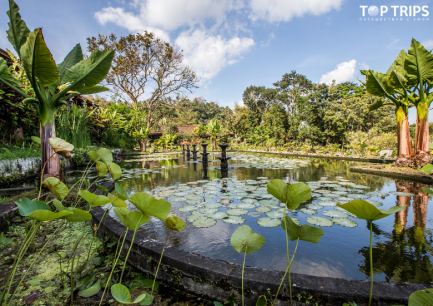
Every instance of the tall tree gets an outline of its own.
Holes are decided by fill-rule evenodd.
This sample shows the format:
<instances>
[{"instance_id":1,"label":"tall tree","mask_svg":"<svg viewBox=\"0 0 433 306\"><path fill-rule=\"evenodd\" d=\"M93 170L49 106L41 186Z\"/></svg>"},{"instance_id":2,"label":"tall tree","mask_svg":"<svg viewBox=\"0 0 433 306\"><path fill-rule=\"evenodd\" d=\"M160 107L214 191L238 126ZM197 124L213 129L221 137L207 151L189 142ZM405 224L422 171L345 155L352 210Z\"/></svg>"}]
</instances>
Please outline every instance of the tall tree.
<instances>
[{"instance_id":1,"label":"tall tree","mask_svg":"<svg viewBox=\"0 0 433 306\"><path fill-rule=\"evenodd\" d=\"M296 100L299 96L304 96L309 93L313 86L312 82L308 79L305 75L299 74L293 69L290 74L284 74L281 80L273 84L276 87L284 94L284 99L281 99L281 102L287 106L290 115L292 115L294 111Z\"/></svg>"},{"instance_id":2,"label":"tall tree","mask_svg":"<svg viewBox=\"0 0 433 306\"><path fill-rule=\"evenodd\" d=\"M169 99L170 95L185 92L191 92L199 81L194 71L182 63L183 57L182 52L178 50L168 43L163 41L150 32L146 31L118 38L114 34L101 36L88 38L88 51L116 49L116 55L113 60L112 68L108 74L106 80L107 84L112 86L114 92L124 99L128 100L147 111L147 129L153 128L160 118L156 117L158 109L168 107L173 107L173 99ZM151 92L150 97L143 99L146 92ZM147 136L146 136L144 149L146 150Z\"/></svg>"}]
</instances>

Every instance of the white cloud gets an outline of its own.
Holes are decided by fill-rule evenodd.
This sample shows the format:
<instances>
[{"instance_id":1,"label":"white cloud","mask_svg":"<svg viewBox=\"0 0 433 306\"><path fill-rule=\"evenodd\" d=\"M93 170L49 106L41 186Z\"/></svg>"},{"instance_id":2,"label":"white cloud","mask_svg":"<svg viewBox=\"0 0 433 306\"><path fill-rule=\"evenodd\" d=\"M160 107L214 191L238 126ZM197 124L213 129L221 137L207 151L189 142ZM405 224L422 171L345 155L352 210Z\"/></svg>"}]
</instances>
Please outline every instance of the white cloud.
<instances>
[{"instance_id":1,"label":"white cloud","mask_svg":"<svg viewBox=\"0 0 433 306\"><path fill-rule=\"evenodd\" d=\"M327 73L322 75L320 81L320 83L325 83L329 85L332 84L332 81L335 80L337 84L351 80L354 76L356 69L356 60L352 59L352 60L338 64L336 69Z\"/></svg>"},{"instance_id":2,"label":"white cloud","mask_svg":"<svg viewBox=\"0 0 433 306\"><path fill-rule=\"evenodd\" d=\"M174 43L183 50L184 56L184 62L188 65L192 67L203 80L207 80L213 77L222 69L226 66L234 64L250 47L254 45L254 40L250 38L244 38L234 37L230 39L226 39L219 35L215 36L200 30L196 30L192 33L186 32L181 33Z\"/></svg>"},{"instance_id":3,"label":"white cloud","mask_svg":"<svg viewBox=\"0 0 433 306\"><path fill-rule=\"evenodd\" d=\"M133 31L141 30L146 26L161 29L167 31L175 30L180 27L185 26L192 27L197 24L202 24L207 21L212 21L220 24L225 20L227 12L236 9L242 8L243 4L241 0L236 1L224 0L202 0L198 1L182 0L134 0L132 5L137 13L135 14L126 11L122 8L107 7L103 9L95 14L96 18L102 25L109 21Z\"/></svg>"},{"instance_id":4,"label":"white cloud","mask_svg":"<svg viewBox=\"0 0 433 306\"><path fill-rule=\"evenodd\" d=\"M146 25L144 21L141 17L128 12L125 12L123 8L118 8L108 7L103 9L100 11L95 13L95 17L100 24L104 25L109 22L110 22L134 32L146 31L153 32L157 37L169 42L170 40L169 34L165 31L157 28Z\"/></svg>"},{"instance_id":5,"label":"white cloud","mask_svg":"<svg viewBox=\"0 0 433 306\"><path fill-rule=\"evenodd\" d=\"M249 17L254 20L264 19L270 22L288 21L295 17L301 17L306 14L320 15L328 12L333 9L339 9L343 1L344 0L310 0L306 1L292 0L251 0L251 6L252 12Z\"/></svg>"},{"instance_id":6,"label":"white cloud","mask_svg":"<svg viewBox=\"0 0 433 306\"><path fill-rule=\"evenodd\" d=\"M364 62L360 63L358 63L358 68L361 70L368 70L370 69L369 65L368 65Z\"/></svg>"},{"instance_id":7,"label":"white cloud","mask_svg":"<svg viewBox=\"0 0 433 306\"><path fill-rule=\"evenodd\" d=\"M433 47L433 40L429 40L425 41L422 43L423 45L426 49L432 49Z\"/></svg>"}]
</instances>

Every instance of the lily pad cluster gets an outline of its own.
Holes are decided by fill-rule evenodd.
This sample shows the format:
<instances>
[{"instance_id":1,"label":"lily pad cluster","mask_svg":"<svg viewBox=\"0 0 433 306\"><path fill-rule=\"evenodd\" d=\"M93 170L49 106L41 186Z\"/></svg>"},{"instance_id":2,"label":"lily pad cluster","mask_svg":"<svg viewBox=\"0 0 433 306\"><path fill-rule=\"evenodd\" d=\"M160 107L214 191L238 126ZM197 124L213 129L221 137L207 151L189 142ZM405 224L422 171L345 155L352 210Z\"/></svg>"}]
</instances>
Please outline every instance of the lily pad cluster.
<instances>
[{"instance_id":1,"label":"lily pad cluster","mask_svg":"<svg viewBox=\"0 0 433 306\"><path fill-rule=\"evenodd\" d=\"M181 203L178 212L187 213L186 220L194 226L201 228L214 226L218 220L230 224L243 224L248 217L255 218L258 225L265 227L275 227L279 226L284 215L284 208L285 204L268 193L266 186L270 179L266 177L257 177L256 179L246 180L236 180L232 178L223 179L203 180L157 188L151 191L154 196L167 199L170 203ZM353 183L341 177L337 177L330 181L328 177L322 177L319 181L306 182L312 191L312 199L301 204L297 210L293 211L286 208L286 215L291 217L295 223L300 224L296 214L306 215L306 222L318 226L327 227L335 224L346 227L357 227L356 216L337 206L337 203L343 204L355 199L365 199L374 206L379 207L384 204L368 198L375 196L387 196L388 194L368 191L370 187Z\"/></svg>"}]
</instances>

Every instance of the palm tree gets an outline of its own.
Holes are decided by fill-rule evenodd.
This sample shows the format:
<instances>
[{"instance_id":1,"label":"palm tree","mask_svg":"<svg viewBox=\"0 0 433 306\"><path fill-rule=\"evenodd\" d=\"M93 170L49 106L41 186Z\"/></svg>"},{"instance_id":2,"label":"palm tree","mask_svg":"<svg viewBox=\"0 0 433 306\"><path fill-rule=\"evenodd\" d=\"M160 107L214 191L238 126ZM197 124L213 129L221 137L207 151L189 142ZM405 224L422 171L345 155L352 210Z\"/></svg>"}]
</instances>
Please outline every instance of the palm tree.
<instances>
[{"instance_id":1,"label":"palm tree","mask_svg":"<svg viewBox=\"0 0 433 306\"><path fill-rule=\"evenodd\" d=\"M405 77L404 65L407 55L403 49L397 58L388 70L386 74L381 73L370 70L360 72L366 76L366 81L365 86L369 94L383 98L370 106L370 112L385 105L394 105L395 109L397 128L398 154L397 158L406 161L411 159L412 154L412 148L411 139L409 131L408 111L410 102L414 100L413 95L407 91L407 81ZM400 163L398 159L397 164Z\"/></svg>"},{"instance_id":2,"label":"palm tree","mask_svg":"<svg viewBox=\"0 0 433 306\"><path fill-rule=\"evenodd\" d=\"M213 150L217 150L216 142L217 134L221 131L221 127L218 123L216 119L214 118L208 123L206 127L206 131L211 134L213 141Z\"/></svg>"}]
</instances>

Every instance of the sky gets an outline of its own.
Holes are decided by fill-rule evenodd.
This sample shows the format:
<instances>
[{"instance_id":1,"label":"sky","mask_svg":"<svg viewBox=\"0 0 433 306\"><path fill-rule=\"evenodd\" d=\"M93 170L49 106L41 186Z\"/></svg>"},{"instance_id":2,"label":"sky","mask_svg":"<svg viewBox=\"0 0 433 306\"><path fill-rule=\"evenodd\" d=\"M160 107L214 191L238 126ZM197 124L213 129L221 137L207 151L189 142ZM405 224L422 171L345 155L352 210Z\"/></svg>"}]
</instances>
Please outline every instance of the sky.
<instances>
[{"instance_id":1,"label":"sky","mask_svg":"<svg viewBox=\"0 0 433 306\"><path fill-rule=\"evenodd\" d=\"M199 87L190 94L190 98L199 97L233 108L236 103L242 105L242 93L250 85L272 87L283 75L294 70L305 75L315 83L325 83L364 80L358 70L369 69L385 73L402 48L408 50L412 37L422 43L429 50L433 48L433 1L413 1L319 0L120 0L107 1L87 0L16 0L23 18L31 30L42 26L45 39L57 63L61 62L68 52L78 43L87 48L86 38L100 34L123 36L145 30L151 31L183 52L184 62L195 70L200 78ZM7 21L8 0L1 0L0 11L4 14L0 21L0 48L13 50L5 32L8 28ZM410 109L409 121L415 123L415 110Z\"/></svg>"}]
</instances>

